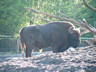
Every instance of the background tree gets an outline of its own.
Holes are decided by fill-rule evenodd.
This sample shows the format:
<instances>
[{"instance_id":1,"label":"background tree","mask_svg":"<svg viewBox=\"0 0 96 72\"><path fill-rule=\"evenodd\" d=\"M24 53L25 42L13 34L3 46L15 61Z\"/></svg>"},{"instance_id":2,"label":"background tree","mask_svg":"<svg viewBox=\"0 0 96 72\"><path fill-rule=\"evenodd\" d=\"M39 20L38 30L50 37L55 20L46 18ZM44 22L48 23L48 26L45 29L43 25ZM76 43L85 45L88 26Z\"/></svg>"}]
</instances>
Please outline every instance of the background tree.
<instances>
[{"instance_id":1,"label":"background tree","mask_svg":"<svg viewBox=\"0 0 96 72\"><path fill-rule=\"evenodd\" d=\"M37 14L29 10L28 12L27 10L23 8L25 7L29 7L33 8L38 11L41 12L43 12L55 15L59 17L69 16L74 19L77 20L82 20L83 18L87 20L87 22L93 26L95 26L96 20L95 22L96 18L96 13L92 11L86 7L84 6L83 1L79 0L0 0L0 34L3 35L10 35L15 36L20 33L19 32L20 28L23 28L21 27L29 25L30 20L33 24L44 24L47 22L45 21L44 20L45 18L48 21L57 21L60 19L48 17L47 15ZM93 7L96 7L96 2L93 0L89 0L89 1L87 0L88 4L89 4ZM92 37L92 34L87 34L88 37ZM65 15L60 14L60 12L64 14L67 14ZM41 18L43 19L43 21L40 19Z\"/></svg>"},{"instance_id":2,"label":"background tree","mask_svg":"<svg viewBox=\"0 0 96 72\"><path fill-rule=\"evenodd\" d=\"M0 35L10 35L14 36L17 32L18 34L18 32L20 28L18 27L21 27L21 24L26 24L27 20L27 18L25 16L26 10L24 8L24 2L23 4L22 0L0 0Z\"/></svg>"}]
</instances>

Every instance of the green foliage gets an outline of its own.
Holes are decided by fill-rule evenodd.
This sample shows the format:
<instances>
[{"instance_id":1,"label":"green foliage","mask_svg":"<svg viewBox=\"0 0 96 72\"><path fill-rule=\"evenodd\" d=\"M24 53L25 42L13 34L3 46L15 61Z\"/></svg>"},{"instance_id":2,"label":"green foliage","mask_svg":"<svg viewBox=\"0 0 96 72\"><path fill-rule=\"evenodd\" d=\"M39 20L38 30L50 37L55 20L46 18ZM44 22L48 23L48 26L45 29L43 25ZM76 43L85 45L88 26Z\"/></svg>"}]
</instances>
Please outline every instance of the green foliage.
<instances>
[{"instance_id":1,"label":"green foliage","mask_svg":"<svg viewBox=\"0 0 96 72\"><path fill-rule=\"evenodd\" d=\"M21 0L0 0L0 34L8 35L12 35L13 36L16 32L17 34L18 28L19 30L20 24L21 24L25 23L27 20L27 19L24 14L26 12L24 8L24 5Z\"/></svg>"},{"instance_id":2,"label":"green foliage","mask_svg":"<svg viewBox=\"0 0 96 72\"><path fill-rule=\"evenodd\" d=\"M88 23L92 24L94 27L94 23L96 20L96 13L92 11L83 5L82 0L0 0L0 35L7 35L18 36L19 32L19 31L23 26L27 26L31 20L34 24L44 24L47 22L42 21L39 19L38 19L34 17L39 17L52 21L56 21L59 19L47 17L46 15L38 14L36 14L32 12L25 9L23 8L26 7L31 7L37 10L37 11L44 12L51 14L57 15L58 16L63 17L62 15L58 14L58 11L60 11L65 14L77 20L82 20L84 17L88 22ZM93 6L94 7L96 7L96 3L95 0L89 0L89 1L87 0L89 4ZM86 36L90 37L88 36L93 36L89 34Z\"/></svg>"}]
</instances>

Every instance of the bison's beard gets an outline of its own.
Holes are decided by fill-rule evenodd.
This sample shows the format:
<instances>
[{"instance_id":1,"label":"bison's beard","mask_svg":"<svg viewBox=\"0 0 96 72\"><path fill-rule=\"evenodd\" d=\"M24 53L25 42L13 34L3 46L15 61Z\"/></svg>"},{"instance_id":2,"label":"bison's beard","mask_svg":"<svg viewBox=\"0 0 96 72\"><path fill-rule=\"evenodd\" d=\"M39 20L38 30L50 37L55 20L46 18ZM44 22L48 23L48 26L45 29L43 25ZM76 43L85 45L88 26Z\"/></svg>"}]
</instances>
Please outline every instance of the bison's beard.
<instances>
[{"instance_id":1,"label":"bison's beard","mask_svg":"<svg viewBox=\"0 0 96 72\"><path fill-rule=\"evenodd\" d=\"M78 47L80 42L78 41L79 42L74 42L72 43L72 47L76 48L77 47Z\"/></svg>"},{"instance_id":2,"label":"bison's beard","mask_svg":"<svg viewBox=\"0 0 96 72\"><path fill-rule=\"evenodd\" d=\"M52 49L53 53L57 53L66 51L70 46L66 46L62 45L60 47L56 48L55 47L53 51Z\"/></svg>"}]
</instances>

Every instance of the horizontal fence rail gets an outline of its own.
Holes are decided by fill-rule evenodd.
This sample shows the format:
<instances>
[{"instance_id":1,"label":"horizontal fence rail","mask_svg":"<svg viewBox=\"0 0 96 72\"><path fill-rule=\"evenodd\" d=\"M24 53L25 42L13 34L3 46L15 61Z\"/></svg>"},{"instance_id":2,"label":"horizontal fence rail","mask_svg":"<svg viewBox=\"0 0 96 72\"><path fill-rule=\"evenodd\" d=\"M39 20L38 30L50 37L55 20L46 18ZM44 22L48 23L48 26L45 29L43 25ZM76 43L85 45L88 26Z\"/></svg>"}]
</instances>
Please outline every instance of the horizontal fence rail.
<instances>
[{"instance_id":1,"label":"horizontal fence rail","mask_svg":"<svg viewBox=\"0 0 96 72\"><path fill-rule=\"evenodd\" d=\"M20 37L16 38L12 37L13 36L4 35L0 35L0 52L10 52L8 51L14 52L15 51L20 52L19 38ZM80 46L84 46L83 45L82 41L85 40L89 40L94 38L91 38L81 37L81 42ZM47 50L47 49L46 48L46 50Z\"/></svg>"}]
</instances>

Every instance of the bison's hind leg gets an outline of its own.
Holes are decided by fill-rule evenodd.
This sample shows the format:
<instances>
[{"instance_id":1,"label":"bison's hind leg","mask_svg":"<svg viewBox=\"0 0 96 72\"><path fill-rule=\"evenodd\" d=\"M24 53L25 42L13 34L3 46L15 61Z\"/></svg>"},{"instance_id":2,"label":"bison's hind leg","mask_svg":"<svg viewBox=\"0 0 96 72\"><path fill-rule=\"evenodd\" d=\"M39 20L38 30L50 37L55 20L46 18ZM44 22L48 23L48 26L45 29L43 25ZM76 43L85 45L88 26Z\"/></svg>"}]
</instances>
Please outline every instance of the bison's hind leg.
<instances>
[{"instance_id":1,"label":"bison's hind leg","mask_svg":"<svg viewBox=\"0 0 96 72\"><path fill-rule=\"evenodd\" d=\"M31 57L31 51L33 50L29 50L27 47L26 50L26 58Z\"/></svg>"},{"instance_id":2,"label":"bison's hind leg","mask_svg":"<svg viewBox=\"0 0 96 72\"><path fill-rule=\"evenodd\" d=\"M24 50L21 50L22 56L23 58L24 56Z\"/></svg>"},{"instance_id":3,"label":"bison's hind leg","mask_svg":"<svg viewBox=\"0 0 96 72\"><path fill-rule=\"evenodd\" d=\"M32 49L31 47L27 46L26 47L26 51L25 49L26 57L26 58L29 57L31 57Z\"/></svg>"}]
</instances>

